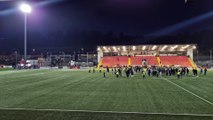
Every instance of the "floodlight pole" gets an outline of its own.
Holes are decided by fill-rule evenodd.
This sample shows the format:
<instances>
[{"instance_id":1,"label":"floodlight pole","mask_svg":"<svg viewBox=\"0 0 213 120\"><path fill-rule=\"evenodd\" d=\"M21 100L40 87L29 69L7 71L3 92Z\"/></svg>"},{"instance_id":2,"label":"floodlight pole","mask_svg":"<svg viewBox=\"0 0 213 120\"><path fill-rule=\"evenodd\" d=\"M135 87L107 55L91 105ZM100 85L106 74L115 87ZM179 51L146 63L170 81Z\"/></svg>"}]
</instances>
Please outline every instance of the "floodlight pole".
<instances>
[{"instance_id":1,"label":"floodlight pole","mask_svg":"<svg viewBox=\"0 0 213 120\"><path fill-rule=\"evenodd\" d=\"M24 59L27 60L27 13L24 13Z\"/></svg>"},{"instance_id":2,"label":"floodlight pole","mask_svg":"<svg viewBox=\"0 0 213 120\"><path fill-rule=\"evenodd\" d=\"M20 9L24 14L24 59L27 60L27 14L31 12L31 8L30 5L26 4L22 4L20 7Z\"/></svg>"}]
</instances>

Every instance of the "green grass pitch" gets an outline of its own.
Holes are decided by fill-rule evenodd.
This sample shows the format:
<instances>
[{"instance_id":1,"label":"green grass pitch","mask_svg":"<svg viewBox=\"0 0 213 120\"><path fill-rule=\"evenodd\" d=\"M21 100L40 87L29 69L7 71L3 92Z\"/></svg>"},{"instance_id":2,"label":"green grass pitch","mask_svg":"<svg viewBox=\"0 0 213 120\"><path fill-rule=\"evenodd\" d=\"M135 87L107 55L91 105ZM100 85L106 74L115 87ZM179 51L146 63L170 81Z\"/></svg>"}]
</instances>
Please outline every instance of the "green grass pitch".
<instances>
[{"instance_id":1,"label":"green grass pitch","mask_svg":"<svg viewBox=\"0 0 213 120\"><path fill-rule=\"evenodd\" d=\"M71 120L69 119L78 120L131 120L135 119L140 120L177 120L181 119L186 120L213 120L213 71L208 71L207 77L202 75L198 77L188 76L178 80L176 77L169 77L163 76L158 78L156 77L147 77L143 79L141 74L136 74L132 77L128 78L117 78L111 73L107 73L107 78L103 78L103 74L98 72L94 73L88 73L88 71L78 70L79 71L67 70L19 70L15 71L0 71L0 120Z\"/></svg>"}]
</instances>

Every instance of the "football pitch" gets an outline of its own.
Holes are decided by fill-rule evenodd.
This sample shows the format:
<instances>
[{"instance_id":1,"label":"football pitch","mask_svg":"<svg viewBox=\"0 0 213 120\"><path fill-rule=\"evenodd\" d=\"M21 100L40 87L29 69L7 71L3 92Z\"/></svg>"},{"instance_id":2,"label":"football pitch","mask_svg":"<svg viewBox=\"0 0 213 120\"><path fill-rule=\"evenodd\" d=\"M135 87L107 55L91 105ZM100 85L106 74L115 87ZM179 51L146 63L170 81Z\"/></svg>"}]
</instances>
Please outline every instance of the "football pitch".
<instances>
[{"instance_id":1,"label":"football pitch","mask_svg":"<svg viewBox=\"0 0 213 120\"><path fill-rule=\"evenodd\" d=\"M176 77L168 77L164 76L158 77L147 77L143 79L141 74L136 74L129 78L122 77L117 78L111 73L107 73L107 78L103 78L103 73L95 72L97 73L89 73L85 70L19 70L13 71L0 71L0 120L82 120L135 120L133 119L142 120L192 120L213 120L213 71L208 71L207 76L200 75L199 77L190 76L186 76L181 79L177 79Z\"/></svg>"}]
</instances>

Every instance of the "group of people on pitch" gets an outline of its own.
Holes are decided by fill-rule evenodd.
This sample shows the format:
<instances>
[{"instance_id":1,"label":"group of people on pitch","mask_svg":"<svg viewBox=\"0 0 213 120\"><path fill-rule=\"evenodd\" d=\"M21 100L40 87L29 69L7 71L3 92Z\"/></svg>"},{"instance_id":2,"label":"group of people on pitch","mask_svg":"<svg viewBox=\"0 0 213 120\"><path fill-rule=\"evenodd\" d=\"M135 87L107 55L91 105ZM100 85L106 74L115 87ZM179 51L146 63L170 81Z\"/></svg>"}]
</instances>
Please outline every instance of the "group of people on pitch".
<instances>
[{"instance_id":1,"label":"group of people on pitch","mask_svg":"<svg viewBox=\"0 0 213 120\"><path fill-rule=\"evenodd\" d=\"M136 73L142 73L143 78L145 78L147 76L154 76L158 77L162 75L162 74L166 76L177 76L178 79L182 78L184 76L188 76L190 71L188 67L179 67L169 66L171 67L163 66L149 66L151 67L143 66L144 67L140 66L121 66L123 67L111 68L108 67L104 68L99 68L98 70L101 74L103 71L103 77L106 78L106 71L108 74L111 70L111 73L115 75L117 78L120 77L124 77L126 76L127 78L134 75ZM204 74L206 77L207 72L207 68L200 67L200 74ZM193 76L198 76L198 69L195 67L193 67L192 70ZM94 69L89 69L89 73L93 72L94 73L96 72L96 68L92 68Z\"/></svg>"},{"instance_id":2,"label":"group of people on pitch","mask_svg":"<svg viewBox=\"0 0 213 120\"><path fill-rule=\"evenodd\" d=\"M129 66L130 67L124 66L123 67L111 68L108 67L104 68L99 68L98 70L101 74L103 71L103 77L106 78L106 72L109 73L111 71L112 74L116 74L114 75L118 78L119 77L123 77L124 73L127 78L134 75L135 71L134 73L133 67ZM92 68L94 69L89 69L89 73L93 72L94 74L96 72L96 68Z\"/></svg>"}]
</instances>

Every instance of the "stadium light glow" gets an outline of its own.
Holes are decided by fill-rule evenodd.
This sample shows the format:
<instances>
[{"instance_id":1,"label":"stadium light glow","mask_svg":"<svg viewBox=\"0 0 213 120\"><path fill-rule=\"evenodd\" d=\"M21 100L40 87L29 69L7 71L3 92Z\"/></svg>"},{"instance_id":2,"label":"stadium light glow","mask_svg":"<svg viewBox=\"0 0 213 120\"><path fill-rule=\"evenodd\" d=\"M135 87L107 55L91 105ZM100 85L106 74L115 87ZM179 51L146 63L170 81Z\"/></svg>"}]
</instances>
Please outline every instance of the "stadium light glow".
<instances>
[{"instance_id":1,"label":"stadium light glow","mask_svg":"<svg viewBox=\"0 0 213 120\"><path fill-rule=\"evenodd\" d=\"M170 48L174 49L173 50L177 48L179 46L177 45L174 46Z\"/></svg>"},{"instance_id":2,"label":"stadium light glow","mask_svg":"<svg viewBox=\"0 0 213 120\"><path fill-rule=\"evenodd\" d=\"M126 47L124 45L123 47L123 51L126 51Z\"/></svg>"},{"instance_id":3,"label":"stadium light glow","mask_svg":"<svg viewBox=\"0 0 213 120\"><path fill-rule=\"evenodd\" d=\"M185 21L181 22L177 24L175 24L171 26L169 26L165 28L154 32L147 35L145 36L156 36L156 37L167 35L171 33L173 33L179 30L189 26L205 20L211 18L213 15L213 11L209 11L211 12L208 12L204 14L200 15Z\"/></svg>"},{"instance_id":4,"label":"stadium light glow","mask_svg":"<svg viewBox=\"0 0 213 120\"><path fill-rule=\"evenodd\" d=\"M189 45L187 45L183 47L185 49L189 47Z\"/></svg>"},{"instance_id":5,"label":"stadium light glow","mask_svg":"<svg viewBox=\"0 0 213 120\"><path fill-rule=\"evenodd\" d=\"M109 52L105 46L103 46L103 48L105 52Z\"/></svg>"},{"instance_id":6,"label":"stadium light glow","mask_svg":"<svg viewBox=\"0 0 213 120\"><path fill-rule=\"evenodd\" d=\"M117 51L116 47L114 45L113 47L114 51Z\"/></svg>"},{"instance_id":7,"label":"stadium light glow","mask_svg":"<svg viewBox=\"0 0 213 120\"><path fill-rule=\"evenodd\" d=\"M152 47L152 50L155 50L157 46L156 45Z\"/></svg>"},{"instance_id":8,"label":"stadium light glow","mask_svg":"<svg viewBox=\"0 0 213 120\"><path fill-rule=\"evenodd\" d=\"M166 45L160 50L164 51L168 46Z\"/></svg>"},{"instance_id":9,"label":"stadium light glow","mask_svg":"<svg viewBox=\"0 0 213 120\"><path fill-rule=\"evenodd\" d=\"M193 46L193 49L196 49L196 46Z\"/></svg>"},{"instance_id":10,"label":"stadium light glow","mask_svg":"<svg viewBox=\"0 0 213 120\"><path fill-rule=\"evenodd\" d=\"M32 9L30 5L25 3L24 3L20 5L20 10L24 13L31 13Z\"/></svg>"},{"instance_id":11,"label":"stadium light glow","mask_svg":"<svg viewBox=\"0 0 213 120\"><path fill-rule=\"evenodd\" d=\"M134 47L131 49L136 50L136 46L132 46Z\"/></svg>"},{"instance_id":12,"label":"stadium light glow","mask_svg":"<svg viewBox=\"0 0 213 120\"><path fill-rule=\"evenodd\" d=\"M143 46L142 50L145 50L146 48L146 46Z\"/></svg>"},{"instance_id":13,"label":"stadium light glow","mask_svg":"<svg viewBox=\"0 0 213 120\"><path fill-rule=\"evenodd\" d=\"M100 51L100 47L98 47L97 50Z\"/></svg>"}]
</instances>

